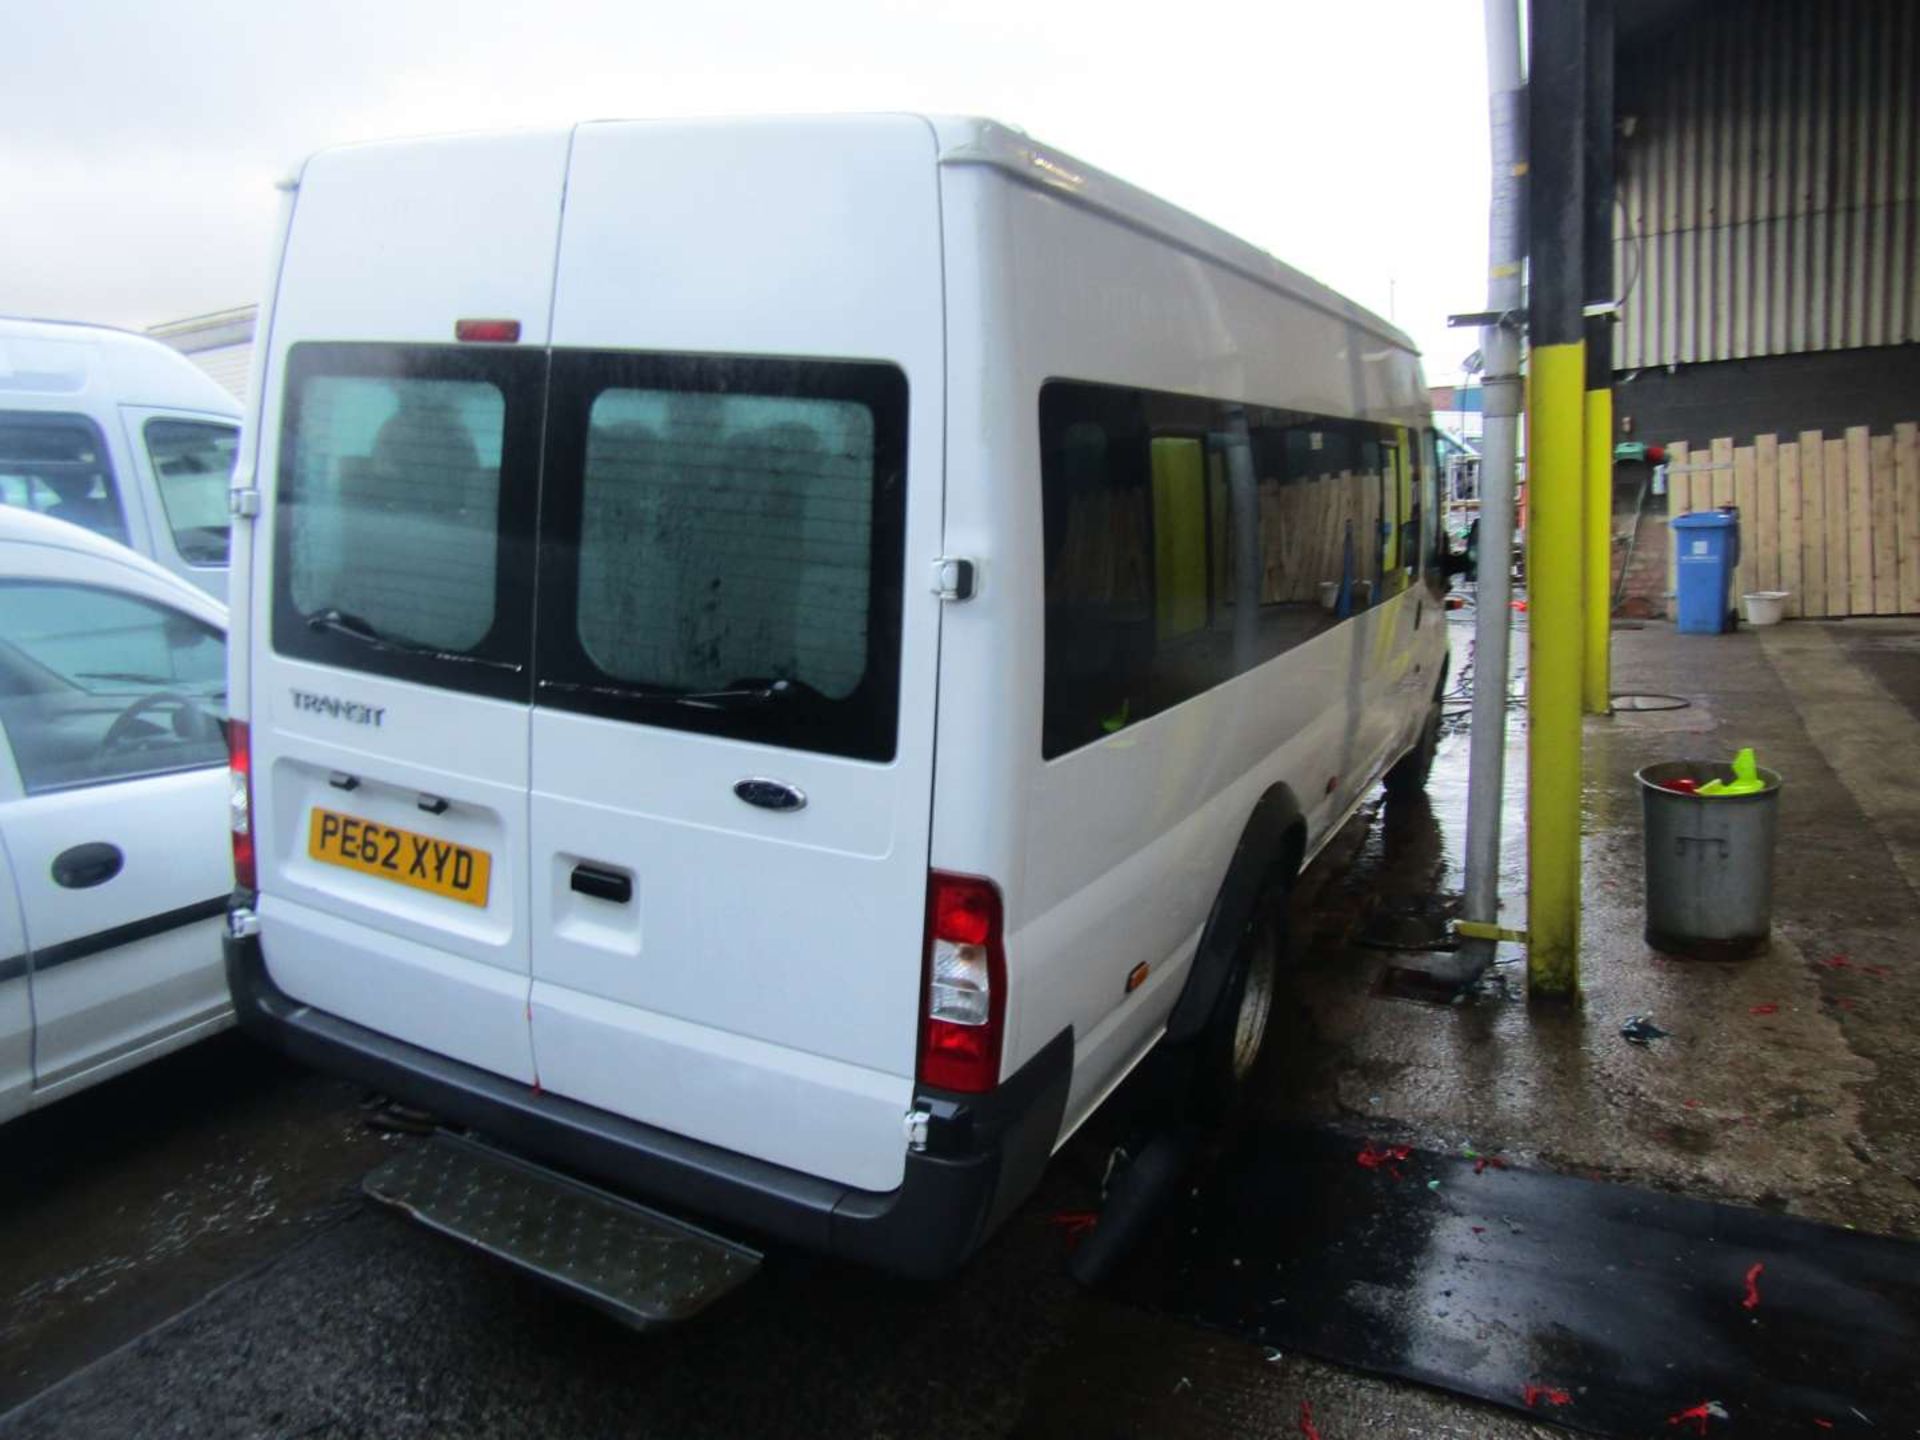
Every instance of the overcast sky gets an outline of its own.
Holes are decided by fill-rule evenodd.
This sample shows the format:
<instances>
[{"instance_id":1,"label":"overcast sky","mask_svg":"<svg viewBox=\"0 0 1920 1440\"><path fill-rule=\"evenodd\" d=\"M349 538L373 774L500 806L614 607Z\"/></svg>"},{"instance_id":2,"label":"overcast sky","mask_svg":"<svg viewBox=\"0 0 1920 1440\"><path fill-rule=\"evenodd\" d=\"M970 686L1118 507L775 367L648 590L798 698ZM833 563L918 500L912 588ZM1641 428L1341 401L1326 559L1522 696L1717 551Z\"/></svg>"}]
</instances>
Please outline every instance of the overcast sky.
<instances>
[{"instance_id":1,"label":"overcast sky","mask_svg":"<svg viewBox=\"0 0 1920 1440\"><path fill-rule=\"evenodd\" d=\"M313 149L360 139L614 117L906 108L991 115L1153 191L1248 239L1385 315L1390 311L1424 349L1431 381L1452 380L1474 337L1446 330L1444 316L1484 301L1486 130L1480 0L1200 0L1133 6L1065 0L519 0L62 0L5 5L0 31L0 311L141 326L257 300L277 204L272 182Z\"/></svg>"}]
</instances>

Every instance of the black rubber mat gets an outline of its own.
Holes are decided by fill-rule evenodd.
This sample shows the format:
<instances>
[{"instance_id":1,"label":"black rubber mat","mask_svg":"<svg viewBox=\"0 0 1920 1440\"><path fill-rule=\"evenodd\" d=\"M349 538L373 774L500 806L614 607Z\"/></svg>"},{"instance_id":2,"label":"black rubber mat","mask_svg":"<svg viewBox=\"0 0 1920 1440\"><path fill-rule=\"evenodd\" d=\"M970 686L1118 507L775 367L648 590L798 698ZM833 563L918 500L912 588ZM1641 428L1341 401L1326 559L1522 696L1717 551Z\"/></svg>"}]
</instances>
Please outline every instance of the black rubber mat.
<instances>
[{"instance_id":1,"label":"black rubber mat","mask_svg":"<svg viewBox=\"0 0 1920 1440\"><path fill-rule=\"evenodd\" d=\"M1498 1157L1440 1156L1323 1132L1270 1132L1248 1140L1210 1170L1119 1284L1136 1299L1272 1346L1489 1400L1571 1428L1615 1436L1920 1436L1920 1246L1777 1215L1506 1166Z\"/></svg>"}]
</instances>

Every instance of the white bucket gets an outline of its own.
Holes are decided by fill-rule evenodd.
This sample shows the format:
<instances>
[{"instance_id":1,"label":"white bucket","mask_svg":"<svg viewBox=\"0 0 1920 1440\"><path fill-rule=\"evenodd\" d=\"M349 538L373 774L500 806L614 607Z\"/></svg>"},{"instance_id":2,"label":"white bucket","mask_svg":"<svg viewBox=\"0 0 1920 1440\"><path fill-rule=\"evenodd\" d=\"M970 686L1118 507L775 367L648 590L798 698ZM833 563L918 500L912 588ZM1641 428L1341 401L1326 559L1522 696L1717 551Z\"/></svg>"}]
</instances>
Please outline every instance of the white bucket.
<instances>
[{"instance_id":1,"label":"white bucket","mask_svg":"<svg viewBox=\"0 0 1920 1440\"><path fill-rule=\"evenodd\" d=\"M1755 627L1776 625L1784 616L1786 602L1792 592L1784 591L1762 591L1745 593L1743 599L1747 622Z\"/></svg>"}]
</instances>

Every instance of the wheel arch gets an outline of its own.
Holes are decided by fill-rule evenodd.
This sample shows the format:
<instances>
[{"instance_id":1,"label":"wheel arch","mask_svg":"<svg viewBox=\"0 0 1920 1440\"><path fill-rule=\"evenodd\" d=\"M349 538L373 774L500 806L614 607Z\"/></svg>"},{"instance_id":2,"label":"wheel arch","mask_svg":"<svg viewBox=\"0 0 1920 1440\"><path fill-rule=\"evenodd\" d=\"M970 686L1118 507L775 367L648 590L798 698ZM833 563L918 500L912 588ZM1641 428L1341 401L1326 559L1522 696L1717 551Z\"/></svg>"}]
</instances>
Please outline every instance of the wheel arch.
<instances>
[{"instance_id":1,"label":"wheel arch","mask_svg":"<svg viewBox=\"0 0 1920 1440\"><path fill-rule=\"evenodd\" d=\"M1274 784L1261 797L1247 819L1210 912L1184 987L1169 1018L1166 1039L1177 1044L1195 1038L1206 1025L1230 971L1235 950L1259 899L1276 873L1292 877L1299 869L1306 845L1306 822L1299 801L1287 784Z\"/></svg>"}]
</instances>

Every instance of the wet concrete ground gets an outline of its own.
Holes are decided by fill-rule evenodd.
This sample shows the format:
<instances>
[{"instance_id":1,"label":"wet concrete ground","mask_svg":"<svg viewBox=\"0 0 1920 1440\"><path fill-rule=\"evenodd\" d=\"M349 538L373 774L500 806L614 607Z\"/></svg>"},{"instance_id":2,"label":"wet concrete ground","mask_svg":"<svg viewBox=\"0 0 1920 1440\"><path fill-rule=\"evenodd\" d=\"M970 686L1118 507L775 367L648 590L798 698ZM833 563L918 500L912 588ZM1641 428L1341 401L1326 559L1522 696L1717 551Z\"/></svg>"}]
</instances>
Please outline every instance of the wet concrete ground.
<instances>
[{"instance_id":1,"label":"wet concrete ground","mask_svg":"<svg viewBox=\"0 0 1920 1440\"><path fill-rule=\"evenodd\" d=\"M1322 1436L1503 1437L1552 1433L1519 1416L1280 1354L1074 1287L1056 1214L1093 1203L1112 1129L1093 1125L1058 1157L1037 1195L954 1284L923 1288L800 1257L776 1257L764 1276L697 1325L645 1339L352 1198L357 1178L404 1139L368 1132L354 1089L291 1069L231 1036L0 1130L0 1436L783 1435L1299 1435L1304 1403ZM1858 621L1698 639L1655 627L1616 636L1615 690L1675 692L1690 708L1589 722L1584 1004L1528 1006L1522 964L1507 956L1498 983L1451 1007L1381 997L1376 983L1395 955L1358 944L1383 905L1458 886L1466 737L1447 742L1429 801L1370 807L1316 865L1297 902L1298 967L1258 1080L1249 1120L1330 1123L1381 1139L1505 1150L1518 1162L1769 1208L1911 1238L1920 1225L1920 939L1920 624ZM1637 767L1661 759L1726 755L1741 743L1786 775L1774 945L1736 964L1666 961L1640 942ZM1519 924L1523 834L1516 806L1505 847L1510 924ZM1617 1034L1628 1014L1651 1013L1673 1036L1641 1050Z\"/></svg>"}]
</instances>

